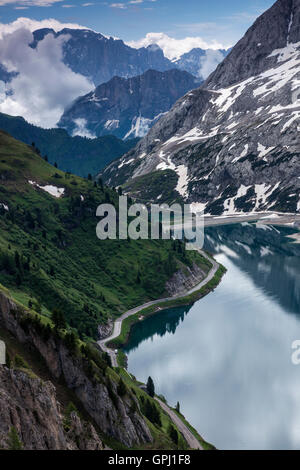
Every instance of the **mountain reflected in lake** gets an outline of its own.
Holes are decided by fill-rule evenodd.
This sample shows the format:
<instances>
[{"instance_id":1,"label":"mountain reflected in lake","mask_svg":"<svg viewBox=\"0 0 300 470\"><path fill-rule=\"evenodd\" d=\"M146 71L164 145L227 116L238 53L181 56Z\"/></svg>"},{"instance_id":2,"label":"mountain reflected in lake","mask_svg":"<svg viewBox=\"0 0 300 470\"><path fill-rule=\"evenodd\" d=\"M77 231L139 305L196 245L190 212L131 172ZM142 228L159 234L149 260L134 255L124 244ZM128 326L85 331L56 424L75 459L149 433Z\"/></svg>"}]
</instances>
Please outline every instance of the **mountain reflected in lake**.
<instances>
[{"instance_id":1,"label":"mountain reflected in lake","mask_svg":"<svg viewBox=\"0 0 300 470\"><path fill-rule=\"evenodd\" d=\"M288 311L296 314L300 313L300 271L299 267L300 251L300 244L295 243L288 236L296 232L293 229L273 227L261 224L250 224L247 223L206 229L206 241L205 248L215 255L223 253L241 270L249 275L258 288L263 288L266 294L277 299L278 302Z\"/></svg>"},{"instance_id":2,"label":"mountain reflected in lake","mask_svg":"<svg viewBox=\"0 0 300 470\"><path fill-rule=\"evenodd\" d=\"M244 224L210 228L206 230L206 249L214 253L219 261L229 269L219 287L211 294L190 307L173 309L157 314L134 326L129 343L125 350L129 359L129 371L145 382L150 374L156 383L157 393L165 395L169 403L173 406L179 399L182 411L203 437L220 449L300 449L300 368L291 363L291 344L296 339L300 339L300 246L286 236L293 233L293 229Z\"/></svg>"}]
</instances>

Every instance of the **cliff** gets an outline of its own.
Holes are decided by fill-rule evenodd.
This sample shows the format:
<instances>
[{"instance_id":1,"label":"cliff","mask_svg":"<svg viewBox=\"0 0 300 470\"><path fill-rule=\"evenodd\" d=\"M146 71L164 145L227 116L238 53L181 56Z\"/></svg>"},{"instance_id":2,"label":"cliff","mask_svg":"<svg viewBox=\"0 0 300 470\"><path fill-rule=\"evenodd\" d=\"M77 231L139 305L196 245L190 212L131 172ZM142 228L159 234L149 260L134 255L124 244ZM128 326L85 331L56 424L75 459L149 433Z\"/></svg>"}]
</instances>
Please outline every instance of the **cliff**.
<instances>
[{"instance_id":1,"label":"cliff","mask_svg":"<svg viewBox=\"0 0 300 470\"><path fill-rule=\"evenodd\" d=\"M9 369L5 366L0 366L0 448L10 450L9 433L13 427L16 431L23 448L29 450L103 450L102 442L92 425L80 419L76 412L71 413L68 429L66 428L60 404L57 400L55 387L49 382L43 382L40 378L31 377L27 371Z\"/></svg>"},{"instance_id":2,"label":"cliff","mask_svg":"<svg viewBox=\"0 0 300 470\"><path fill-rule=\"evenodd\" d=\"M140 411L136 397L128 390L121 398L118 394L118 385L101 360L96 356L92 359L79 351L70 351L61 337L43 325L38 318L17 305L4 293L0 292L0 325L15 336L19 342L31 346L41 355L53 377L66 385L80 401L88 414L102 432L114 438L126 446L130 447L152 441L152 437L148 427ZM4 373L9 379L6 390L0 381L0 395L7 394L11 397L11 409L17 408L18 396L13 393L14 389L24 390L23 404L20 408L26 410L26 398L32 403L40 401L38 397L43 395L44 390L46 403L41 402L41 418L47 409L52 409L52 417L53 427L49 420L49 436L39 443L46 446L54 429L53 445L62 447L65 439L59 428L59 408L55 401L55 394L51 384L43 385L37 381L27 379L20 373L9 372L4 368ZM28 432L28 427L22 416L15 413L15 417L12 421L20 428L23 422L26 431L19 431L26 436ZM39 435L38 429L33 422L34 435ZM11 422L6 420L6 431ZM78 429L79 423L77 423L74 433ZM31 445L34 449L34 440ZM66 440L68 448L70 444Z\"/></svg>"}]
</instances>

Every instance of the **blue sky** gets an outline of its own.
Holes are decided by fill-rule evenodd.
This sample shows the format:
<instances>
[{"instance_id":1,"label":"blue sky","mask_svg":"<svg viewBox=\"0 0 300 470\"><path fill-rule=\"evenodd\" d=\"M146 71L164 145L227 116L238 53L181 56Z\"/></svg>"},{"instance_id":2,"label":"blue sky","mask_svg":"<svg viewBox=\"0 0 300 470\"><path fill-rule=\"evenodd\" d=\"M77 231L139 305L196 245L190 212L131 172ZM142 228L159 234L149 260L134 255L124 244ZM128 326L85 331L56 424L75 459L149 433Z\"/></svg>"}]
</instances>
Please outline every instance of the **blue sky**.
<instances>
[{"instance_id":1,"label":"blue sky","mask_svg":"<svg viewBox=\"0 0 300 470\"><path fill-rule=\"evenodd\" d=\"M9 23L20 17L25 17L37 20L55 18L61 22L74 23L86 26L102 33L122 38L126 41L136 41L144 37L149 32L161 32L173 38L180 39L188 37L199 37L210 44L213 40L224 45L233 45L245 32L255 19L259 15L273 4L273 0L207 0L109 0L105 2L89 0L70 0L66 1L54 0L0 0L0 23Z\"/></svg>"}]
</instances>

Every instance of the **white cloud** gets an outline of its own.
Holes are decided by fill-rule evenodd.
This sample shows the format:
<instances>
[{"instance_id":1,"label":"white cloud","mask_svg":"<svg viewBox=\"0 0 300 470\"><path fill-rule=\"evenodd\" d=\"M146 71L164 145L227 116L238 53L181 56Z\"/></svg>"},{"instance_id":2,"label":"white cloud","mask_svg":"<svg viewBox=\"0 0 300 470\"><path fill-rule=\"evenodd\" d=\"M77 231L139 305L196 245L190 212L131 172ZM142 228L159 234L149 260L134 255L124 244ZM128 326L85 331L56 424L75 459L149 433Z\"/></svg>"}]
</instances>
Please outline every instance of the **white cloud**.
<instances>
[{"instance_id":1,"label":"white cloud","mask_svg":"<svg viewBox=\"0 0 300 470\"><path fill-rule=\"evenodd\" d=\"M57 32L65 28L78 29L89 29L89 28L73 23L62 23L55 19L51 18L39 21L32 19L23 17L19 17L18 19L10 23L0 23L0 40L4 34L8 34L20 29L20 28L24 28L32 32L38 29L46 28L50 28Z\"/></svg>"},{"instance_id":2,"label":"white cloud","mask_svg":"<svg viewBox=\"0 0 300 470\"><path fill-rule=\"evenodd\" d=\"M211 49L215 50L220 49L226 48L221 42L215 41L208 42L204 40L200 37L187 37L183 39L177 39L169 37L166 33L148 33L145 37L139 40L127 42L128 45L135 48L146 47L152 44L158 44L164 52L165 56L172 60L178 59L181 55L189 51L194 48Z\"/></svg>"},{"instance_id":3,"label":"white cloud","mask_svg":"<svg viewBox=\"0 0 300 470\"><path fill-rule=\"evenodd\" d=\"M126 9L128 7L123 3L115 3L108 5L112 8Z\"/></svg>"},{"instance_id":4,"label":"white cloud","mask_svg":"<svg viewBox=\"0 0 300 470\"><path fill-rule=\"evenodd\" d=\"M205 79L215 70L219 63L223 61L224 57L222 53L220 51L216 50L207 50L205 56L204 56L200 59L199 70L199 76L204 78Z\"/></svg>"},{"instance_id":5,"label":"white cloud","mask_svg":"<svg viewBox=\"0 0 300 470\"><path fill-rule=\"evenodd\" d=\"M63 57L62 46L69 36L61 36L57 38L50 34L40 41L36 49L29 47L33 40L32 32L23 28L6 35L0 41L0 63L4 64L9 71L15 70L19 74L4 88L3 83L0 88L0 111L12 115L20 115L30 122L45 128L55 126L67 105L80 95L88 93L94 87L86 78L73 72L62 61Z\"/></svg>"},{"instance_id":6,"label":"white cloud","mask_svg":"<svg viewBox=\"0 0 300 470\"><path fill-rule=\"evenodd\" d=\"M85 137L91 139L95 139L96 137L96 135L90 132L87 128L87 123L86 119L82 118L78 118L74 120L75 128L72 133L72 136L76 136Z\"/></svg>"},{"instance_id":7,"label":"white cloud","mask_svg":"<svg viewBox=\"0 0 300 470\"><path fill-rule=\"evenodd\" d=\"M64 0L0 0L0 6L3 6L11 4L19 4L27 6L33 6L48 7L55 3L57 3L62 1Z\"/></svg>"}]
</instances>

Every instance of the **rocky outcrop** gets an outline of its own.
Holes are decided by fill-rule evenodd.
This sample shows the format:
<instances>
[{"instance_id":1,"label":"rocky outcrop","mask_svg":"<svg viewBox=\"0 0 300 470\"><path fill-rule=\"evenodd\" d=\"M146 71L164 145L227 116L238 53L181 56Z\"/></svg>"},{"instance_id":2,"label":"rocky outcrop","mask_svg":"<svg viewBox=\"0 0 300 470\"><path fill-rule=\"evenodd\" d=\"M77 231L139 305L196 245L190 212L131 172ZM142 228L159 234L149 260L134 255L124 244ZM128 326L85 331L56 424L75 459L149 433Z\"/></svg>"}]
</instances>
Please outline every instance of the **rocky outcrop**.
<instances>
[{"instance_id":1,"label":"rocky outcrop","mask_svg":"<svg viewBox=\"0 0 300 470\"><path fill-rule=\"evenodd\" d=\"M108 337L112 334L114 326L114 324L113 320L107 320L109 321L105 324L102 324L98 326L99 339L101 340L106 338Z\"/></svg>"},{"instance_id":2,"label":"rocky outcrop","mask_svg":"<svg viewBox=\"0 0 300 470\"><path fill-rule=\"evenodd\" d=\"M96 381L87 374L83 358L79 355L72 355L60 338L50 334L46 341L38 333L33 323L28 320L28 314L19 307L5 294L0 291L0 324L17 337L20 342L34 347L44 359L50 372L56 379L63 380L68 388L75 393L87 412L103 432L113 437L129 447L143 443L152 441L152 436L144 419L139 410L138 403L135 396L127 394L123 397L118 396L116 383L104 374Z\"/></svg>"},{"instance_id":3,"label":"rocky outcrop","mask_svg":"<svg viewBox=\"0 0 300 470\"><path fill-rule=\"evenodd\" d=\"M72 413L69 419L68 431L64 426L64 417L56 397L56 391L51 382L44 382L37 377L33 377L26 371L9 369L5 366L0 366L0 448L8 449L10 445L8 437L10 430L14 427L25 450L103 450L103 445L93 426L81 420L76 412Z\"/></svg>"},{"instance_id":4,"label":"rocky outcrop","mask_svg":"<svg viewBox=\"0 0 300 470\"><path fill-rule=\"evenodd\" d=\"M106 83L99 86L92 92L76 100L70 107L66 109L57 126L64 128L71 134L78 132L78 123L84 122L86 131L98 137L111 134L123 139L127 139L145 136L149 130L163 114L167 112L177 100L187 92L199 85L199 80L186 72L173 69L165 72L150 70L141 75L128 79L116 77Z\"/></svg>"},{"instance_id":5,"label":"rocky outcrop","mask_svg":"<svg viewBox=\"0 0 300 470\"><path fill-rule=\"evenodd\" d=\"M196 263L193 263L192 267L185 267L177 271L172 277L166 284L166 290L169 296L178 295L183 295L198 284L205 278L206 274Z\"/></svg>"},{"instance_id":6,"label":"rocky outcrop","mask_svg":"<svg viewBox=\"0 0 300 470\"><path fill-rule=\"evenodd\" d=\"M170 169L178 177L174 188L185 201L197 204L197 208L213 215L225 215L254 211L300 212L300 142L298 137L300 114L300 0L279 0L256 21L243 38L200 88L190 92L176 103L173 107L150 131L134 150L107 167L102 174L103 179L114 186L156 171Z\"/></svg>"}]
</instances>

